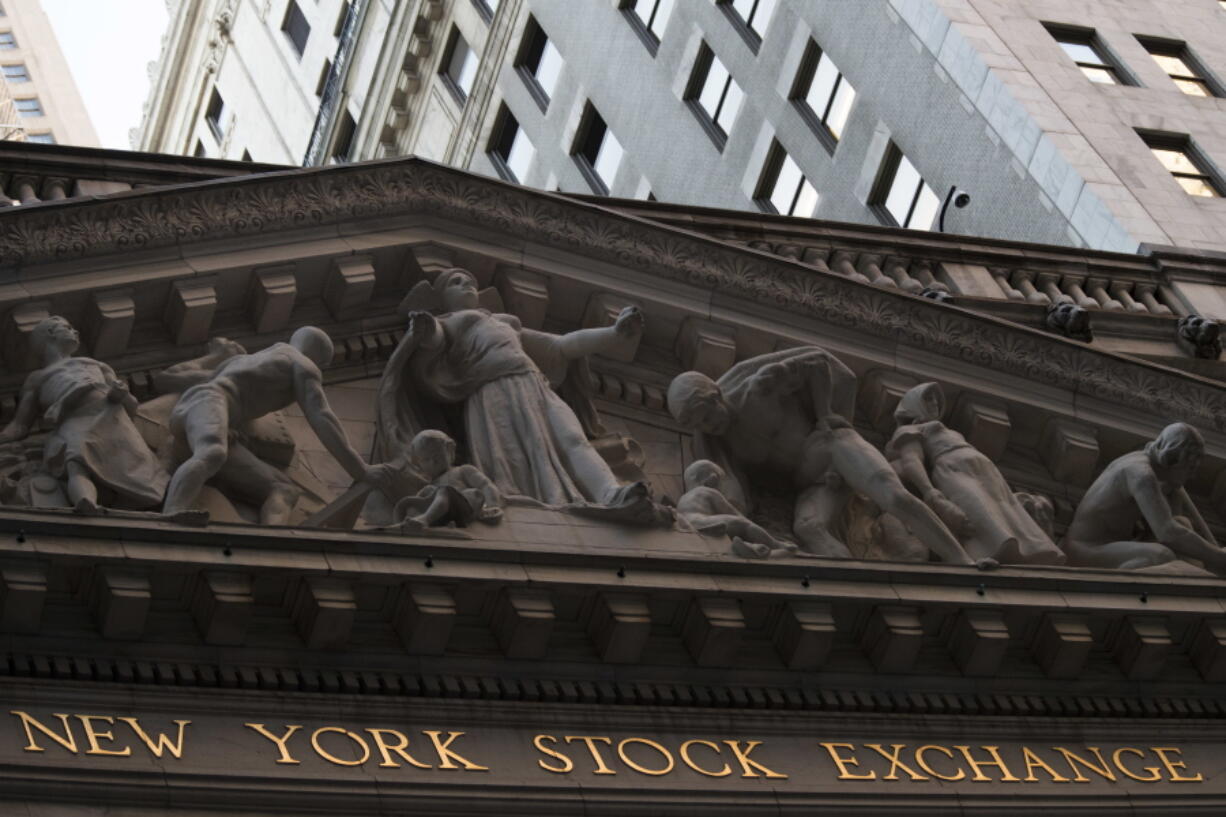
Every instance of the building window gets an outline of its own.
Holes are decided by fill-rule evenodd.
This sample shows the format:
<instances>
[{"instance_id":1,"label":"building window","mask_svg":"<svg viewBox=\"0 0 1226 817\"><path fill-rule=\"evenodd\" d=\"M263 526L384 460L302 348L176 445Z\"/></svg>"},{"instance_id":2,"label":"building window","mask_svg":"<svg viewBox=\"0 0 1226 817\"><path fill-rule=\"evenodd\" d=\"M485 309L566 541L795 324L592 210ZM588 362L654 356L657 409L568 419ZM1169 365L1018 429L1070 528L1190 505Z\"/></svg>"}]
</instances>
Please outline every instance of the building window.
<instances>
[{"instance_id":1,"label":"building window","mask_svg":"<svg viewBox=\"0 0 1226 817\"><path fill-rule=\"evenodd\" d=\"M521 183L526 179L535 156L535 148L524 133L515 118L504 104L499 111L489 145L488 152L493 163L502 177L512 182Z\"/></svg>"},{"instance_id":2,"label":"building window","mask_svg":"<svg viewBox=\"0 0 1226 817\"><path fill-rule=\"evenodd\" d=\"M294 0L289 0L281 28L299 58L304 53L310 32L310 26L304 14Z\"/></svg>"},{"instance_id":3,"label":"building window","mask_svg":"<svg viewBox=\"0 0 1226 817\"><path fill-rule=\"evenodd\" d=\"M776 0L719 0L719 4L734 22L750 46L756 51L764 36L776 6Z\"/></svg>"},{"instance_id":4,"label":"building window","mask_svg":"<svg viewBox=\"0 0 1226 817\"><path fill-rule=\"evenodd\" d=\"M499 4L499 0L473 0L474 5L487 22L491 21L497 12Z\"/></svg>"},{"instance_id":5,"label":"building window","mask_svg":"<svg viewBox=\"0 0 1226 817\"><path fill-rule=\"evenodd\" d=\"M45 144L56 144L56 141L52 133L48 132L43 133L29 134L26 141L31 142Z\"/></svg>"},{"instance_id":6,"label":"building window","mask_svg":"<svg viewBox=\"0 0 1226 817\"><path fill-rule=\"evenodd\" d=\"M1224 189L1221 182L1210 169L1209 163L1199 153L1187 135L1138 132L1155 157L1187 193L1194 196L1210 198L1221 197Z\"/></svg>"},{"instance_id":7,"label":"building window","mask_svg":"<svg viewBox=\"0 0 1226 817\"><path fill-rule=\"evenodd\" d=\"M756 201L764 211L805 218L812 217L819 202L819 196L815 188L807 179L797 164L776 140L772 145L765 164L755 197Z\"/></svg>"},{"instance_id":8,"label":"building window","mask_svg":"<svg viewBox=\"0 0 1226 817\"><path fill-rule=\"evenodd\" d=\"M447 85L462 106L472 89L478 66L478 58L456 28L453 27L443 58L441 73Z\"/></svg>"},{"instance_id":9,"label":"building window","mask_svg":"<svg viewBox=\"0 0 1226 817\"><path fill-rule=\"evenodd\" d=\"M744 97L742 90L722 63L704 42L700 48L686 93L688 103L721 151L725 144Z\"/></svg>"},{"instance_id":10,"label":"building window","mask_svg":"<svg viewBox=\"0 0 1226 817\"><path fill-rule=\"evenodd\" d=\"M14 34L10 31L0 31L0 49L15 49L18 47Z\"/></svg>"},{"instance_id":11,"label":"building window","mask_svg":"<svg viewBox=\"0 0 1226 817\"><path fill-rule=\"evenodd\" d=\"M23 117L40 117L44 115L44 111L38 98L36 97L21 99L15 99L14 104L18 113Z\"/></svg>"},{"instance_id":12,"label":"building window","mask_svg":"<svg viewBox=\"0 0 1226 817\"><path fill-rule=\"evenodd\" d=\"M224 101L217 89L213 88L205 115L205 120L214 137L219 143L223 140L226 126L226 110Z\"/></svg>"},{"instance_id":13,"label":"building window","mask_svg":"<svg viewBox=\"0 0 1226 817\"><path fill-rule=\"evenodd\" d=\"M1047 25L1048 31L1089 80L1101 84L1133 84L1127 80L1119 64L1109 56L1108 52L1093 30Z\"/></svg>"},{"instance_id":14,"label":"building window","mask_svg":"<svg viewBox=\"0 0 1226 817\"><path fill-rule=\"evenodd\" d=\"M356 130L356 122L349 112L345 110L337 127L332 149L329 154L329 159L332 164L349 162Z\"/></svg>"},{"instance_id":15,"label":"building window","mask_svg":"<svg viewBox=\"0 0 1226 817\"><path fill-rule=\"evenodd\" d=\"M315 91L317 97L322 98L327 82L328 77L331 71L332 63L330 59L325 59L320 72Z\"/></svg>"},{"instance_id":16,"label":"building window","mask_svg":"<svg viewBox=\"0 0 1226 817\"><path fill-rule=\"evenodd\" d=\"M829 57L814 41L810 40L804 56L790 97L827 147L833 149L842 135L857 93Z\"/></svg>"},{"instance_id":17,"label":"building window","mask_svg":"<svg viewBox=\"0 0 1226 817\"><path fill-rule=\"evenodd\" d=\"M627 16L636 32L654 55L662 38L674 6L674 0L622 0L620 7Z\"/></svg>"},{"instance_id":18,"label":"building window","mask_svg":"<svg viewBox=\"0 0 1226 817\"><path fill-rule=\"evenodd\" d=\"M1138 40L1182 92L1188 95L1201 97L1222 96L1215 83L1211 83L1208 73L1196 58L1192 55L1185 42L1142 37L1138 36Z\"/></svg>"},{"instance_id":19,"label":"building window","mask_svg":"<svg viewBox=\"0 0 1226 817\"><path fill-rule=\"evenodd\" d=\"M30 78L27 68L24 64L3 65L3 75L5 80L11 84L29 82Z\"/></svg>"},{"instance_id":20,"label":"building window","mask_svg":"<svg viewBox=\"0 0 1226 817\"><path fill-rule=\"evenodd\" d=\"M563 61L557 49L534 18L529 16L516 64L528 87L543 109L547 107L556 87L563 65Z\"/></svg>"},{"instance_id":21,"label":"building window","mask_svg":"<svg viewBox=\"0 0 1226 817\"><path fill-rule=\"evenodd\" d=\"M911 229L930 230L940 208L940 201L933 189L926 183L910 160L894 145L889 146L876 189L871 199L878 213L887 223Z\"/></svg>"},{"instance_id":22,"label":"building window","mask_svg":"<svg viewBox=\"0 0 1226 817\"><path fill-rule=\"evenodd\" d=\"M624 150L601 116L590 102L586 106L572 151L577 163L596 193L600 195L607 195L612 187L618 169L624 156Z\"/></svg>"},{"instance_id":23,"label":"building window","mask_svg":"<svg viewBox=\"0 0 1226 817\"><path fill-rule=\"evenodd\" d=\"M192 155L197 158L205 158L207 154L205 147L201 140L198 139Z\"/></svg>"}]
</instances>

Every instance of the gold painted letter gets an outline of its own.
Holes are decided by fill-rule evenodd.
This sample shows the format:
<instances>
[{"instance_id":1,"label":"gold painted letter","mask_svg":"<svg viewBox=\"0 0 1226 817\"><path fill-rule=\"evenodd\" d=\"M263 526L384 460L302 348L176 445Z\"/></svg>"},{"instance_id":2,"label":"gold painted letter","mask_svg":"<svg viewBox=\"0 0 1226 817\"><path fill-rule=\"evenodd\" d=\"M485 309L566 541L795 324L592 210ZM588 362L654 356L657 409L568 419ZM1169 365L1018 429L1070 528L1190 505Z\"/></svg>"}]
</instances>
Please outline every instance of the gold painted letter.
<instances>
[{"instance_id":1,"label":"gold painted letter","mask_svg":"<svg viewBox=\"0 0 1226 817\"><path fill-rule=\"evenodd\" d=\"M262 723L245 723L244 725L273 742L279 750L281 756L275 763L282 764L301 764L290 755L286 744L290 737L297 731L301 729L302 725L287 725L285 733L279 738L267 731Z\"/></svg>"},{"instance_id":2,"label":"gold painted letter","mask_svg":"<svg viewBox=\"0 0 1226 817\"><path fill-rule=\"evenodd\" d=\"M391 759L390 753L395 752L406 762L416 767L426 769L433 768L428 764L422 763L411 757L408 753L409 738L398 730L369 728L365 730L371 734L383 760L379 765L382 767L397 768L401 766ZM394 735L398 742L394 745L387 744L384 739L384 735Z\"/></svg>"},{"instance_id":3,"label":"gold painted letter","mask_svg":"<svg viewBox=\"0 0 1226 817\"><path fill-rule=\"evenodd\" d=\"M1024 746L1022 748L1023 756L1028 775L1024 780L1026 782L1039 782L1034 773L1035 768L1041 768L1051 777L1053 782L1071 782L1068 778L1059 774L1028 747Z\"/></svg>"},{"instance_id":4,"label":"gold painted letter","mask_svg":"<svg viewBox=\"0 0 1226 817\"><path fill-rule=\"evenodd\" d=\"M64 727L64 736L59 735L43 724L23 711L11 710L9 713L20 718L26 734L28 743L23 750L29 752L42 752L46 750L37 745L34 739L31 727L39 731L59 744L72 753L77 753L75 738L72 732L68 714L53 713L53 717L59 718Z\"/></svg>"},{"instance_id":5,"label":"gold painted letter","mask_svg":"<svg viewBox=\"0 0 1226 817\"><path fill-rule=\"evenodd\" d=\"M711 748L718 756L721 748L713 742L702 740L687 740L681 745L679 753L685 764L695 771L703 775L718 778L730 775L732 771L726 762L719 772L712 772L698 766L689 755L689 747L699 745Z\"/></svg>"},{"instance_id":6,"label":"gold painted letter","mask_svg":"<svg viewBox=\"0 0 1226 817\"><path fill-rule=\"evenodd\" d=\"M460 768L452 761L458 761L465 770L478 771L488 771L488 767L482 766L474 763L461 756L448 748L458 737L463 736L465 732L449 732L446 740L440 740L441 731L423 730L423 734L429 736L433 742L440 761L439 769L453 769Z\"/></svg>"},{"instance_id":7,"label":"gold painted letter","mask_svg":"<svg viewBox=\"0 0 1226 817\"><path fill-rule=\"evenodd\" d=\"M880 744L869 743L864 745L874 750L892 763L889 774L881 778L885 780L896 780L900 779L896 771L900 768L908 774L913 781L927 781L929 778L916 772L901 761L899 755L906 744L892 744L892 753L887 753Z\"/></svg>"},{"instance_id":8,"label":"gold painted letter","mask_svg":"<svg viewBox=\"0 0 1226 817\"><path fill-rule=\"evenodd\" d=\"M313 732L310 739L311 745L320 757L336 765L345 766L359 766L365 763L370 757L371 752L369 746L359 735L339 727L321 727ZM362 752L361 758L357 760L345 760L337 757L324 750L319 742L319 736L326 733L338 733L346 736L361 746Z\"/></svg>"},{"instance_id":9,"label":"gold painted letter","mask_svg":"<svg viewBox=\"0 0 1226 817\"><path fill-rule=\"evenodd\" d=\"M756 772L751 771L751 767L761 772L764 777L770 779L787 779L788 775L777 773L760 764L749 757L753 750L763 743L759 741L746 741L746 746L742 751L739 741L731 740L722 741L731 748L743 770L742 778L753 778L759 776Z\"/></svg>"},{"instance_id":10,"label":"gold painted letter","mask_svg":"<svg viewBox=\"0 0 1226 817\"><path fill-rule=\"evenodd\" d=\"M1057 746L1052 749L1061 753L1069 764L1071 770L1075 773L1074 782L1090 782L1089 778L1083 775L1077 764L1079 764L1110 781L1116 781L1116 776L1103 757L1098 747L1085 747L1093 753L1099 762L1097 766L1080 756L1062 747Z\"/></svg>"},{"instance_id":11,"label":"gold painted letter","mask_svg":"<svg viewBox=\"0 0 1226 817\"><path fill-rule=\"evenodd\" d=\"M670 752L660 744L652 740L644 738L631 737L620 741L617 747L617 752L622 761L628 766L639 773L652 776L660 776L669 773L675 767L675 762ZM626 746L632 743L639 743L650 747L658 752L666 759L667 765L662 769L649 769L631 760L626 752Z\"/></svg>"},{"instance_id":12,"label":"gold painted letter","mask_svg":"<svg viewBox=\"0 0 1226 817\"><path fill-rule=\"evenodd\" d=\"M162 757L163 751L169 750L175 759L181 759L184 744L185 728L192 721L182 720L175 720L174 723L178 725L178 732L177 741L172 742L168 736L158 732L156 742L143 729L136 718L120 717L119 720L128 724L137 736L148 748L151 754L158 758Z\"/></svg>"},{"instance_id":13,"label":"gold painted letter","mask_svg":"<svg viewBox=\"0 0 1226 817\"><path fill-rule=\"evenodd\" d=\"M96 720L103 721L109 724L114 724L114 717L105 716L76 715L83 725L86 737L90 747L85 753L92 755L121 756L131 756L131 747L125 747L119 751L100 748L99 739L114 741L113 732L100 732L95 730L92 721Z\"/></svg>"},{"instance_id":14,"label":"gold painted letter","mask_svg":"<svg viewBox=\"0 0 1226 817\"><path fill-rule=\"evenodd\" d=\"M1167 757L1168 752L1180 756L1182 751L1174 747L1150 747L1158 756L1170 775L1170 782L1203 782L1203 775L1199 773L1194 777L1188 777L1179 774L1176 769L1186 769L1186 764L1180 760L1173 760Z\"/></svg>"},{"instance_id":15,"label":"gold painted letter","mask_svg":"<svg viewBox=\"0 0 1226 817\"><path fill-rule=\"evenodd\" d=\"M1019 778L1013 775L1003 761L998 751L999 747L983 745L979 747L991 755L992 760L986 761L977 761L972 756L968 745L957 745L953 747L960 751L969 763L974 774L972 782L990 782L993 780L981 771L981 766L994 766L1000 769L1003 774L999 782L1021 782Z\"/></svg>"},{"instance_id":16,"label":"gold painted letter","mask_svg":"<svg viewBox=\"0 0 1226 817\"><path fill-rule=\"evenodd\" d=\"M839 754L838 749L855 750L854 744L848 743L822 743L821 745L827 750L839 770L839 780L873 780L877 778L876 772L871 771L866 774L857 774L850 771L847 766L859 766L859 761L854 756L845 758Z\"/></svg>"},{"instance_id":17,"label":"gold painted letter","mask_svg":"<svg viewBox=\"0 0 1226 817\"><path fill-rule=\"evenodd\" d=\"M1143 758L1146 754L1141 750L1129 747L1123 747L1116 750L1112 756L1113 763L1125 776L1140 782L1158 782L1163 778L1157 766L1142 767L1142 771L1149 772L1151 776L1145 777L1139 776L1124 765L1121 758L1124 753L1132 754Z\"/></svg>"},{"instance_id":18,"label":"gold painted letter","mask_svg":"<svg viewBox=\"0 0 1226 817\"><path fill-rule=\"evenodd\" d=\"M926 762L924 756L929 750L940 752L953 760L955 754L947 748L939 745L926 745L918 748L915 753L915 759L918 766L934 778L952 782L962 780L967 776L964 769L958 769L956 775L944 775L936 771Z\"/></svg>"},{"instance_id":19,"label":"gold painted letter","mask_svg":"<svg viewBox=\"0 0 1226 817\"><path fill-rule=\"evenodd\" d=\"M548 764L542 759L538 759L538 764L543 770L558 774L570 773L574 768L574 764L569 757L553 749L548 748L542 744L546 742L557 743L557 738L550 735L538 734L533 739L534 746L542 753L561 761L564 765L559 768Z\"/></svg>"},{"instance_id":20,"label":"gold painted letter","mask_svg":"<svg viewBox=\"0 0 1226 817\"><path fill-rule=\"evenodd\" d=\"M593 774L602 775L614 775L617 773L608 767L596 746L596 742L599 741L608 745L612 745L612 741L609 737L601 736L565 736L564 739L568 745L573 741L581 741L585 743L596 765L596 768Z\"/></svg>"}]
</instances>

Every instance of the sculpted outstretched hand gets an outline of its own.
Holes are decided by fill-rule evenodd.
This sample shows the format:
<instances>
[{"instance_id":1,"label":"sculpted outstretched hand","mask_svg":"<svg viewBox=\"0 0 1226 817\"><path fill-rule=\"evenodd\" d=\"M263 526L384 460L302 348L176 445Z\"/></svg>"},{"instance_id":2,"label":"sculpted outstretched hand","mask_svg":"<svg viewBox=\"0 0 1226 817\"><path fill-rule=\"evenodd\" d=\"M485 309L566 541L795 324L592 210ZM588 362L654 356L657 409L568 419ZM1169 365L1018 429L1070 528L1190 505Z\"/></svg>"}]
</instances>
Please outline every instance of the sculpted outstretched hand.
<instances>
[{"instance_id":1,"label":"sculpted outstretched hand","mask_svg":"<svg viewBox=\"0 0 1226 817\"><path fill-rule=\"evenodd\" d=\"M629 340L639 336L644 332L645 318L641 310L636 306L628 306L621 311L614 325L617 335L621 338Z\"/></svg>"}]
</instances>

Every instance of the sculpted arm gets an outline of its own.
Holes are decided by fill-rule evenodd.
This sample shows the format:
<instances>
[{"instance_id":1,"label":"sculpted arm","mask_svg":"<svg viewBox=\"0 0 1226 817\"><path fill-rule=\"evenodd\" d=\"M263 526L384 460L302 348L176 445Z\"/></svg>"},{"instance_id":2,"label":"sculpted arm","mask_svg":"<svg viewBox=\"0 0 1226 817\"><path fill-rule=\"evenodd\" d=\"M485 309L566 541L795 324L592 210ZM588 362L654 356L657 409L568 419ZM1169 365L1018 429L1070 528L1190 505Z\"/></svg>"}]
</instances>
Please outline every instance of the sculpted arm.
<instances>
[{"instance_id":1,"label":"sculpted arm","mask_svg":"<svg viewBox=\"0 0 1226 817\"><path fill-rule=\"evenodd\" d=\"M461 470L464 482L467 487L481 491L486 508L498 508L504 503L501 492L491 479L474 466L465 464Z\"/></svg>"},{"instance_id":2,"label":"sculpted arm","mask_svg":"<svg viewBox=\"0 0 1226 817\"><path fill-rule=\"evenodd\" d=\"M1150 529L1158 541L1181 555L1218 564L1224 557L1223 550L1182 524L1176 519L1156 477L1148 470L1135 469L1128 472L1127 479L1128 487Z\"/></svg>"},{"instance_id":3,"label":"sculpted arm","mask_svg":"<svg viewBox=\"0 0 1226 817\"><path fill-rule=\"evenodd\" d=\"M893 448L892 464L897 467L904 482L922 497L927 498L936 490L928 474L922 444L919 439L912 439L896 444ZM887 448L887 454L891 453Z\"/></svg>"},{"instance_id":4,"label":"sculpted arm","mask_svg":"<svg viewBox=\"0 0 1226 817\"><path fill-rule=\"evenodd\" d=\"M1178 497L1184 513L1190 520L1196 533L1210 543L1216 544L1216 541L1203 518L1184 487L1178 490Z\"/></svg>"},{"instance_id":5,"label":"sculpted arm","mask_svg":"<svg viewBox=\"0 0 1226 817\"><path fill-rule=\"evenodd\" d=\"M370 469L362 458L351 445L339 421L329 406L318 370L297 363L294 367L295 396L309 424L329 452L355 481L366 480Z\"/></svg>"},{"instance_id":6,"label":"sculpted arm","mask_svg":"<svg viewBox=\"0 0 1226 817\"><path fill-rule=\"evenodd\" d=\"M644 321L641 311L636 307L626 307L620 314L612 326L577 330L557 337L555 341L556 348L568 360L573 360L596 354L615 350L618 346L631 341L642 334Z\"/></svg>"},{"instance_id":7,"label":"sculpted arm","mask_svg":"<svg viewBox=\"0 0 1226 817\"><path fill-rule=\"evenodd\" d=\"M22 439L28 436L37 418L38 408L38 385L31 375L23 386L19 403L14 416L10 423L0 432L0 444Z\"/></svg>"},{"instance_id":8,"label":"sculpted arm","mask_svg":"<svg viewBox=\"0 0 1226 817\"><path fill-rule=\"evenodd\" d=\"M219 366L225 361L234 356L245 353L245 349L237 343L223 338L214 338L209 341L209 353L201 357L179 363L154 374L152 380L156 389L163 394L181 392L192 386L209 380Z\"/></svg>"}]
</instances>

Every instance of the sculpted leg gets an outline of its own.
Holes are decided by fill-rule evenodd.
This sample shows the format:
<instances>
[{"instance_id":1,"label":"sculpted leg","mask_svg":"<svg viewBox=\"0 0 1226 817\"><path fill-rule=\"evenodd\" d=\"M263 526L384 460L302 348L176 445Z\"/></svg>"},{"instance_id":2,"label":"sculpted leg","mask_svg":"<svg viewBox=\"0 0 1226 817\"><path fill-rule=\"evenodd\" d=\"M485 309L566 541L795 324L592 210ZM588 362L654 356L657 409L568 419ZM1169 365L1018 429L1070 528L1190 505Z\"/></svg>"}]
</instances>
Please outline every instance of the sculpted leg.
<instances>
[{"instance_id":1,"label":"sculpted leg","mask_svg":"<svg viewBox=\"0 0 1226 817\"><path fill-rule=\"evenodd\" d=\"M172 418L172 428L186 443L191 453L188 459L177 468L168 487L164 511L168 515L188 510L193 506L204 484L218 472L226 462L228 454L228 418L225 410L208 404L202 404L180 419Z\"/></svg>"},{"instance_id":2,"label":"sculpted leg","mask_svg":"<svg viewBox=\"0 0 1226 817\"><path fill-rule=\"evenodd\" d=\"M79 463L75 461L69 461L66 466L67 475L66 490L69 501L77 513L89 514L97 512L98 500L97 489L88 471Z\"/></svg>"},{"instance_id":3,"label":"sculpted leg","mask_svg":"<svg viewBox=\"0 0 1226 817\"><path fill-rule=\"evenodd\" d=\"M262 524L281 525L289 524L291 511L303 491L277 468L259 458L243 445L236 443L230 446L228 458L217 476L226 486L249 498L261 503L260 520Z\"/></svg>"},{"instance_id":4,"label":"sculpted leg","mask_svg":"<svg viewBox=\"0 0 1226 817\"><path fill-rule=\"evenodd\" d=\"M1166 546L1154 542L1120 541L1103 544L1095 544L1067 540L1062 544L1068 555L1068 564L1078 567L1092 567L1116 569L1139 569L1163 564L1178 559L1177 554Z\"/></svg>"},{"instance_id":5,"label":"sculpted leg","mask_svg":"<svg viewBox=\"0 0 1226 817\"><path fill-rule=\"evenodd\" d=\"M633 486L623 486L605 461L589 442L573 413L559 399L558 404L549 405L549 414L562 456L565 460L568 471L581 490L594 502L615 505L624 501L638 499L646 496L645 485L642 491L632 491Z\"/></svg>"},{"instance_id":6,"label":"sculpted leg","mask_svg":"<svg viewBox=\"0 0 1226 817\"><path fill-rule=\"evenodd\" d=\"M793 531L802 546L806 551L815 555L837 558L851 558L851 554L846 545L831 533L831 529L837 522L850 496L850 492L836 477L836 480L804 489L797 497L793 525Z\"/></svg>"}]
</instances>

